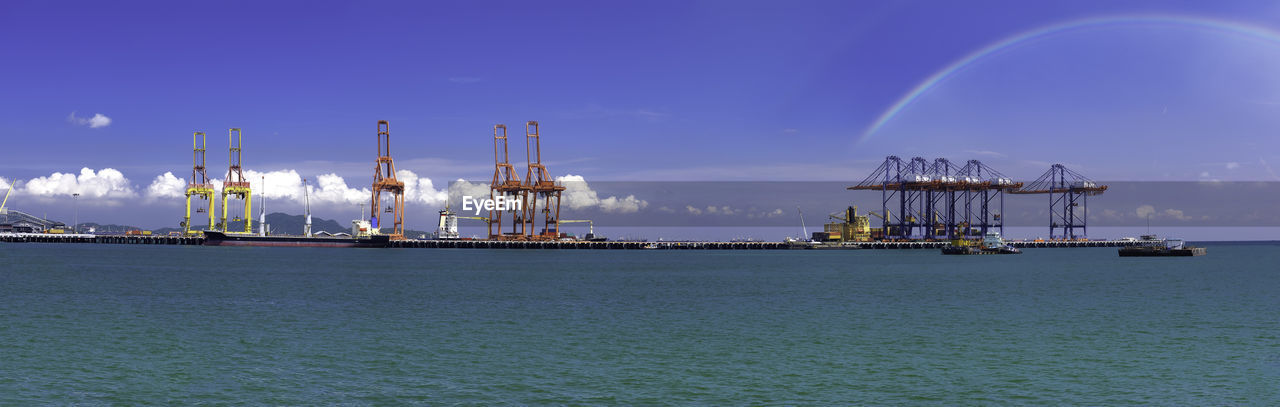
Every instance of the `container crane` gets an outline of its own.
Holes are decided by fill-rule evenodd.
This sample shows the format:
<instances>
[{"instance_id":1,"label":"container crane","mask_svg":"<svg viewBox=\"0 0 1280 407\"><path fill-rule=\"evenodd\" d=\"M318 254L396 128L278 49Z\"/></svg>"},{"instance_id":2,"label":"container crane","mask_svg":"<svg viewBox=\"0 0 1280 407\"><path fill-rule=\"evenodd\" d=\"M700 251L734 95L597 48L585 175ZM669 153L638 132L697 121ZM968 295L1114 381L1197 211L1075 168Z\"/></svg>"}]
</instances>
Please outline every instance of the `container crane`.
<instances>
[{"instance_id":1,"label":"container crane","mask_svg":"<svg viewBox=\"0 0 1280 407\"><path fill-rule=\"evenodd\" d=\"M381 220L385 219L381 210L381 194L385 191L392 195L393 204L387 207L385 212L391 214L392 228L390 235L391 240L404 240L403 222L404 212L404 196L405 184L397 180L393 160L390 154L389 137L389 122L385 120L379 120L377 124L378 154L372 186L372 197L370 209L371 233L380 233L382 224Z\"/></svg>"},{"instance_id":2,"label":"container crane","mask_svg":"<svg viewBox=\"0 0 1280 407\"><path fill-rule=\"evenodd\" d=\"M191 219L192 197L198 197L206 201L206 208L197 208L197 213L204 212L208 214L208 229L215 229L213 204L215 191L214 186L210 183L206 170L206 160L207 136L202 132L193 132L193 167L192 174L184 194L186 199L185 214L181 225L184 235L192 235L201 233L191 231Z\"/></svg>"},{"instance_id":3,"label":"container crane","mask_svg":"<svg viewBox=\"0 0 1280 407\"><path fill-rule=\"evenodd\" d=\"M883 221L883 227L886 237L895 237L901 239L911 239L916 226L927 226L919 221L927 218L926 191L936 187L932 176L933 172L932 167L924 158L918 157L905 161L896 156L888 156L885 160L873 173L858 184L847 188L849 190L881 191L882 213L889 214L891 204L897 207L898 216L887 216ZM928 234L927 230L921 234Z\"/></svg>"},{"instance_id":4,"label":"container crane","mask_svg":"<svg viewBox=\"0 0 1280 407\"><path fill-rule=\"evenodd\" d=\"M1078 173L1067 168L1061 164L1054 164L1036 180L1022 188L1009 192L1015 194L1047 194L1049 198L1049 227L1050 239L1087 239L1087 206L1088 196L1100 195L1107 190L1107 186L1099 184ZM1061 229L1061 235L1056 234L1057 229ZM1076 229L1080 229L1080 235L1076 234Z\"/></svg>"},{"instance_id":5,"label":"container crane","mask_svg":"<svg viewBox=\"0 0 1280 407\"><path fill-rule=\"evenodd\" d=\"M525 178L526 186L530 200L526 206L525 218L527 223L526 230L532 238L542 240L559 238L559 215L562 192L567 188L557 184L541 161L539 124L535 121L527 121L526 126L526 155L528 166L528 170ZM543 221L541 231L537 227L538 211L542 213ZM543 205L539 210L540 199Z\"/></svg>"},{"instance_id":6,"label":"container crane","mask_svg":"<svg viewBox=\"0 0 1280 407\"><path fill-rule=\"evenodd\" d=\"M528 197L529 187L523 184L516 173L514 168L509 162L507 129L504 124L496 124L494 128L494 140L495 170L490 185L490 200L495 204L493 209L488 212L489 238L503 240L525 240L525 215L527 211L525 204ZM506 212L511 214L511 232L502 232L503 219ZM503 204L498 206L500 200Z\"/></svg>"},{"instance_id":7,"label":"container crane","mask_svg":"<svg viewBox=\"0 0 1280 407\"><path fill-rule=\"evenodd\" d=\"M244 217L244 231L239 233L252 233L251 206L252 194L250 184L245 178L242 172L241 159L243 137L240 128L230 128L229 133L229 140L230 148L228 173L224 182L221 198L222 213L219 225L222 231L229 233L227 220L228 208L227 204L229 196L243 201Z\"/></svg>"}]
</instances>

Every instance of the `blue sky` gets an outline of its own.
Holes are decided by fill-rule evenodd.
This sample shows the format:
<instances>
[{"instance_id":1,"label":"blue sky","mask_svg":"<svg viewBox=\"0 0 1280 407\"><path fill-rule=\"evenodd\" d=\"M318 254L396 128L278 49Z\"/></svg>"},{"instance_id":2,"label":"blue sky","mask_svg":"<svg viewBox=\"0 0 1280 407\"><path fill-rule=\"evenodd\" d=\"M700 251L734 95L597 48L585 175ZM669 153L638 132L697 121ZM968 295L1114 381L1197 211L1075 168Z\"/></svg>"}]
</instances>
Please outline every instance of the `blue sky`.
<instances>
[{"instance_id":1,"label":"blue sky","mask_svg":"<svg viewBox=\"0 0 1280 407\"><path fill-rule=\"evenodd\" d=\"M149 185L167 171L181 178L189 174L189 136L194 130L210 133L209 172L220 179L225 170L226 128L244 128L246 169L293 172L304 178L335 173L353 188L367 187L373 166L375 121L389 119L397 168L434 181L436 189L455 179L485 180L491 175L491 125L504 122L513 128L513 156L523 162L522 122L535 119L542 123L544 158L554 175L577 174L588 180L790 180L859 181L887 155L981 159L1015 178L1034 179L1052 162L1062 162L1098 180L1277 180L1271 165L1280 165L1275 132L1280 126L1280 44L1220 27L1249 27L1250 32L1280 31L1280 6L1264 2L936 2L738 2L248 2L8 2L0 6L0 175L7 184L62 173L115 169L125 181L108 181L106 189L129 185L134 195L88 194L105 215L141 222L146 219L127 196L147 208L173 210L177 199L146 199ZM977 50L1039 27L1111 16L1167 16L1217 22L1218 26L1138 20L1054 32L985 55L935 84L871 134L866 130L923 81ZM55 187L45 200L16 198L18 205L64 207ZM95 113L110 118L110 125L90 127Z\"/></svg>"}]
</instances>

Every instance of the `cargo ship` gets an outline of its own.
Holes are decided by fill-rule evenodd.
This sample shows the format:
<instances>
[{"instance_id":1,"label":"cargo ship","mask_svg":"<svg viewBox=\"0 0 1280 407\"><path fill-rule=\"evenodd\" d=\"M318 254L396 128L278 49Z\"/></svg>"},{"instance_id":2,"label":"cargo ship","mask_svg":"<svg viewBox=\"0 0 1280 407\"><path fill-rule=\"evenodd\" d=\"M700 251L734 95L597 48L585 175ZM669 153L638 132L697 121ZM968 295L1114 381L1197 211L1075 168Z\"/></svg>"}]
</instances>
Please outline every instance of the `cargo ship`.
<instances>
[{"instance_id":1,"label":"cargo ship","mask_svg":"<svg viewBox=\"0 0 1280 407\"><path fill-rule=\"evenodd\" d=\"M209 246L249 246L272 247L352 247L375 248L388 247L390 235L374 235L360 238L347 236L317 236L313 237L299 236L266 236L243 234L229 234L213 231L206 231L203 245Z\"/></svg>"},{"instance_id":2,"label":"cargo ship","mask_svg":"<svg viewBox=\"0 0 1280 407\"><path fill-rule=\"evenodd\" d=\"M1207 254L1207 250L1202 247L1198 247L1186 246L1183 240L1179 239L1164 239L1162 244L1149 244L1137 246L1123 247L1119 249L1119 257L1181 257L1202 256ZM1149 239L1154 241L1154 235Z\"/></svg>"},{"instance_id":3,"label":"cargo ship","mask_svg":"<svg viewBox=\"0 0 1280 407\"><path fill-rule=\"evenodd\" d=\"M353 234L348 236L341 234L325 236L301 236L279 235L226 233L217 231L204 231L204 246L247 246L270 247L344 247L381 248L389 246L390 235L370 234L371 229L368 221L353 221Z\"/></svg>"},{"instance_id":4,"label":"cargo ship","mask_svg":"<svg viewBox=\"0 0 1280 407\"><path fill-rule=\"evenodd\" d=\"M951 245L941 249L942 254L947 255L973 255L996 254L1021 254L1020 250L1005 243L998 232L993 231L989 231L984 236L983 240L977 244L967 240L956 240Z\"/></svg>"}]
</instances>

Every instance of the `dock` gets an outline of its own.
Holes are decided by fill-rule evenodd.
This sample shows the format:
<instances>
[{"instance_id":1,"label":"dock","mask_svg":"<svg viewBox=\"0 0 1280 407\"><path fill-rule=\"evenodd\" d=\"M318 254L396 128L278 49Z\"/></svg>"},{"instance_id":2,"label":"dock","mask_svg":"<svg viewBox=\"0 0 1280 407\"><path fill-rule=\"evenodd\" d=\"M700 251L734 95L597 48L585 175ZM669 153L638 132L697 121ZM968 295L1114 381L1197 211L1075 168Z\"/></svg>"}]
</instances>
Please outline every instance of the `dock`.
<instances>
[{"instance_id":1,"label":"dock","mask_svg":"<svg viewBox=\"0 0 1280 407\"><path fill-rule=\"evenodd\" d=\"M490 240L432 240L406 239L390 241L391 248L435 248L535 250L541 249L582 250L752 250L823 249L869 250L939 249L951 243L941 241L882 242L849 242L809 247L791 243L758 241L740 242L694 241L658 241L654 242L636 241L516 241ZM144 245L203 245L204 237L144 235L39 234L35 233L0 233L0 242L19 243L139 244ZM1071 241L1008 241L1009 245L1019 248L1070 248L1093 247L1123 247L1147 245L1151 242L1127 240L1075 240Z\"/></svg>"}]
</instances>

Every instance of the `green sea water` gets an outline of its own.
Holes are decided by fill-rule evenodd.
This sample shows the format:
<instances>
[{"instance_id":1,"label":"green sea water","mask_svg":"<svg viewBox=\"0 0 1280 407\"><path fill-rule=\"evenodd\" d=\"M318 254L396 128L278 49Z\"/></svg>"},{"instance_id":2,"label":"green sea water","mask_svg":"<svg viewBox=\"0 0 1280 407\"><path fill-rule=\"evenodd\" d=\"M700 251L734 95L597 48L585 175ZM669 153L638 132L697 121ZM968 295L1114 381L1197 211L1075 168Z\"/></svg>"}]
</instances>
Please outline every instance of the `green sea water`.
<instances>
[{"instance_id":1,"label":"green sea water","mask_svg":"<svg viewBox=\"0 0 1280 407\"><path fill-rule=\"evenodd\" d=\"M195 404L551 405L1278 405L1280 395L1280 245L1211 245L1208 256L1193 258L1118 258L1115 249L1029 249L1017 256L940 256L937 251L634 251L255 248L100 245L0 244L0 404L183 405Z\"/></svg>"}]
</instances>

